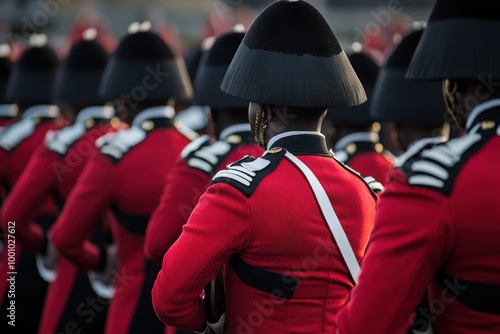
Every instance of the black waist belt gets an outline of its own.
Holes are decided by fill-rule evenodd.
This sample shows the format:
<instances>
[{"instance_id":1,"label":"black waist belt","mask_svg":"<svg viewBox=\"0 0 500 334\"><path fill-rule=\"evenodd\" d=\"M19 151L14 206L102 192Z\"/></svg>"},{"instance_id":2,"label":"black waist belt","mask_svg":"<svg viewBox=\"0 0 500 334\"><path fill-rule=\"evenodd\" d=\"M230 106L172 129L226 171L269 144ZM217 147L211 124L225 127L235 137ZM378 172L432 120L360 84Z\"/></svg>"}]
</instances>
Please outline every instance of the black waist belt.
<instances>
[{"instance_id":1,"label":"black waist belt","mask_svg":"<svg viewBox=\"0 0 500 334\"><path fill-rule=\"evenodd\" d=\"M456 277L443 271L439 271L436 276L436 278L441 285L445 288L463 304L469 308L481 312L491 314L500 315L500 285L482 283L463 280Z\"/></svg>"},{"instance_id":2,"label":"black waist belt","mask_svg":"<svg viewBox=\"0 0 500 334\"><path fill-rule=\"evenodd\" d=\"M237 275L242 282L258 290L268 293L277 297L289 300L293 297L295 291L299 284L299 279L290 276L269 271L247 264L238 255L234 255L230 258L229 262Z\"/></svg>"},{"instance_id":3,"label":"black waist belt","mask_svg":"<svg viewBox=\"0 0 500 334\"><path fill-rule=\"evenodd\" d=\"M129 213L124 212L119 209L115 207L113 211L119 224L120 225L129 231L134 234L141 235L145 235L146 229L151 215L144 215Z\"/></svg>"}]
</instances>

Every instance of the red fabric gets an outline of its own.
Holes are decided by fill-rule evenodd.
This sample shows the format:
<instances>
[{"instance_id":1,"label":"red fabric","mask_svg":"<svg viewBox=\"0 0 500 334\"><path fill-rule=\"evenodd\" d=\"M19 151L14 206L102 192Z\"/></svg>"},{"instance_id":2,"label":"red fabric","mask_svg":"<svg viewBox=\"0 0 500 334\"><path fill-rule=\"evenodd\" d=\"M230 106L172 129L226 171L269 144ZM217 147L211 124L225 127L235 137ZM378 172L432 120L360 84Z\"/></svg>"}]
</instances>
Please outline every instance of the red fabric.
<instances>
[{"instance_id":1,"label":"red fabric","mask_svg":"<svg viewBox=\"0 0 500 334\"><path fill-rule=\"evenodd\" d=\"M347 300L352 283L347 269L334 243L307 181L297 168L284 159L274 171L263 179L251 197L247 198L233 186L223 183L217 183L209 187L192 213L179 238L164 256L162 268L155 283L152 293L154 306L159 318L167 324L189 330L198 330L204 326L205 320L202 299L198 296L205 286L227 262L232 254L239 254L245 262L263 269L286 274L300 279L300 283L291 301L278 299L244 284L227 264L225 271L225 285L227 312L227 333L332 333L336 327L336 313ZM329 195L358 259L363 256L371 231L375 214L376 200L362 181L330 158L320 156L309 155L298 157L307 164L316 175Z\"/></svg>"},{"instance_id":2,"label":"red fabric","mask_svg":"<svg viewBox=\"0 0 500 334\"><path fill-rule=\"evenodd\" d=\"M347 163L349 166L358 172L363 176L371 176L384 185L386 184L388 174L392 167L393 161L389 160L387 157L382 154L375 152L361 152L354 155Z\"/></svg>"},{"instance_id":3,"label":"red fabric","mask_svg":"<svg viewBox=\"0 0 500 334\"><path fill-rule=\"evenodd\" d=\"M497 172L500 168L500 138L496 135L464 164L455 181L453 191L449 197L434 190L408 185L405 177L399 169L392 172L390 182L381 196L374 232L363 264L358 286L353 289L351 300L339 315L339 334L368 333L402 333L410 327L413 312L427 289L429 294L431 317L436 319L433 325L435 334L447 333L465 334L500 333L500 317L470 310L443 290L433 278L438 269L443 268L446 272L465 280L500 285L500 242L500 213L497 209L500 205L500 198L496 193L500 183Z\"/></svg>"},{"instance_id":4,"label":"red fabric","mask_svg":"<svg viewBox=\"0 0 500 334\"><path fill-rule=\"evenodd\" d=\"M84 136L71 145L66 155L62 156L42 146L38 148L7 199L3 213L3 222L16 218L16 237L18 242L22 244L24 248L32 252L41 252L44 240L44 231L32 221L34 217L35 209L41 206L43 202L55 195L61 200L65 200L74 186L90 155L97 150L95 144L96 139L109 132L114 132L114 128L107 124L99 124L88 130ZM64 310L76 277L76 267L62 257L56 269L57 275L56 280L51 284L46 296L42 318L39 330L40 334L53 333Z\"/></svg>"},{"instance_id":5,"label":"red fabric","mask_svg":"<svg viewBox=\"0 0 500 334\"><path fill-rule=\"evenodd\" d=\"M150 215L158 204L163 188L163 181L182 149L189 141L172 127L167 129L156 129L150 132L142 142L133 147L115 164L106 156L99 153L93 154L67 201L63 211L52 230L53 241L59 251L83 270L97 270L100 263L100 250L87 239L107 209L112 205L125 212L133 214ZM115 285L116 293L109 307L105 333L119 334L128 332L129 325L137 305L144 276L145 255L143 251L144 243L144 236L131 233L121 225L112 225L113 238L118 250L118 258L117 279Z\"/></svg>"},{"instance_id":6,"label":"red fabric","mask_svg":"<svg viewBox=\"0 0 500 334\"><path fill-rule=\"evenodd\" d=\"M57 130L66 123L53 119L55 120L45 120L39 123L35 128L34 132L28 137L19 143L16 147L9 151L0 148L0 184L6 184L8 188L12 188L23 171L36 148L42 144L47 131L52 130ZM2 301L5 295L8 283L6 280L9 276L7 275L8 267L8 261L7 252L3 252L0 274L0 294ZM55 215L57 211L55 203L51 199L44 202L42 206L34 213L38 215ZM18 265L19 257L21 253L21 248L19 244L16 244L16 265ZM2 221L2 225L3 233L7 234L7 230L3 227L8 225L8 220ZM8 218L16 222L19 217ZM17 237L17 222L16 224L16 239ZM5 205L3 205L2 210L4 209Z\"/></svg>"},{"instance_id":7,"label":"red fabric","mask_svg":"<svg viewBox=\"0 0 500 334\"><path fill-rule=\"evenodd\" d=\"M2 217L4 229L9 220L16 220L16 237L26 250L33 252L41 252L44 240L43 230L33 222L37 208L41 207L43 203L55 196L65 201L76 182L91 154L96 151L95 140L108 132L114 131L114 128L109 125L100 124L93 127L81 138L71 145L66 155L62 156L42 146L35 151L26 168L5 202Z\"/></svg>"},{"instance_id":8,"label":"red fabric","mask_svg":"<svg viewBox=\"0 0 500 334\"><path fill-rule=\"evenodd\" d=\"M200 197L205 191L215 173L230 163L239 160L245 155L254 156L260 156L264 150L255 144L243 144L234 149L220 165L219 169L215 171L210 175L187 165L187 160L183 159L178 160L168 175L163 194L160 200L160 204L154 212L149 222L146 234L145 252L147 257L157 264L161 264L164 255L168 249L180 235L183 227L197 203Z\"/></svg>"}]
</instances>

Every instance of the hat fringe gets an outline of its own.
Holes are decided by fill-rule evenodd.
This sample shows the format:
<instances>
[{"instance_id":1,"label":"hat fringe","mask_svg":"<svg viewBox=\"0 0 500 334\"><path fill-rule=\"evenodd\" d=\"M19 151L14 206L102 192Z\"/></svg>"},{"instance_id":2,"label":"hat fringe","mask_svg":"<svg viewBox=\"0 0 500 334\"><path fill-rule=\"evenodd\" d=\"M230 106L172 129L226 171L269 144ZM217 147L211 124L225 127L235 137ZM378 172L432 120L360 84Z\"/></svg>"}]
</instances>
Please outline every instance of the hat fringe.
<instances>
[{"instance_id":1,"label":"hat fringe","mask_svg":"<svg viewBox=\"0 0 500 334\"><path fill-rule=\"evenodd\" d=\"M322 57L307 55L302 56L263 50L253 50L241 44L221 84L221 89L228 94L250 101L267 104L300 107L347 107L359 105L366 101L366 94L344 51L332 57Z\"/></svg>"}]
</instances>

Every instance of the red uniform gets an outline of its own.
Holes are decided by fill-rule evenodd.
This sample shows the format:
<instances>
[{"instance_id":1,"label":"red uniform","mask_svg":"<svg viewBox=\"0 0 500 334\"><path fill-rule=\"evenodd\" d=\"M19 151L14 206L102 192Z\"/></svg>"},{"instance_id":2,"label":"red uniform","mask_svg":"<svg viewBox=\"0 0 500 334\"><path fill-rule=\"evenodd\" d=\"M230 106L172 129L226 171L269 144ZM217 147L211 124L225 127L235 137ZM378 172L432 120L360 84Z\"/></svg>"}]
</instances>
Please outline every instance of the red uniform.
<instances>
[{"instance_id":1,"label":"red uniform","mask_svg":"<svg viewBox=\"0 0 500 334\"><path fill-rule=\"evenodd\" d=\"M56 132L52 132L47 135L45 145L38 148L5 203L2 219L5 229L9 220L16 220L16 239L27 250L38 253L42 252L45 245L45 232L33 220L36 208L40 207L48 198L54 198L62 207L88 160L90 155L96 151L95 141L104 134L116 131L109 122L115 111L109 107L91 107L80 111L75 123ZM77 306L88 297L96 298L86 278L87 274L80 271L65 258L59 258L60 262L57 267L55 280L50 286L46 299L39 333L51 333L64 331L64 327L58 328L58 324L63 326L70 321L76 321L80 329L87 332L94 330L99 321L94 320L87 325L76 313ZM77 278L79 283L78 289L74 289ZM99 317L104 320L103 316Z\"/></svg>"},{"instance_id":2,"label":"red uniform","mask_svg":"<svg viewBox=\"0 0 500 334\"><path fill-rule=\"evenodd\" d=\"M164 191L159 205L151 217L146 234L145 252L147 257L155 263L161 264L164 255L168 249L172 245L182 232L182 228L201 196L205 191L215 173L228 164L240 159L245 155L258 156L262 154L263 150L253 142L249 124L238 124L229 127L222 131L219 141L211 142L208 136L204 136L194 141L183 150L181 157L176 163L168 175Z\"/></svg>"},{"instance_id":3,"label":"red uniform","mask_svg":"<svg viewBox=\"0 0 500 334\"><path fill-rule=\"evenodd\" d=\"M10 125L0 136L0 184L4 185L8 193L17 181L37 147L42 144L47 131L59 129L65 123L58 120L59 112L57 106L39 105L27 109L20 120ZM8 269L8 251L2 252L2 261L0 265L0 292L2 308L1 313L2 318L6 319L5 312L8 304L12 299L6 297L10 287L6 279L10 277L6 272L18 272L15 279L16 325L16 329L29 332L36 330L45 295L47 285L36 272L35 260L33 256L21 251L21 245L16 241L15 249L16 255L16 270ZM33 214L34 220L45 228L55 220L57 209L53 199L47 199ZM14 221L21 217L16 216L7 218ZM5 238L4 243L7 248L9 240ZM7 226L9 221L5 221L2 225ZM17 227L14 223L9 227ZM7 235L7 230L2 231ZM6 325L6 320L1 325Z\"/></svg>"},{"instance_id":4,"label":"red uniform","mask_svg":"<svg viewBox=\"0 0 500 334\"><path fill-rule=\"evenodd\" d=\"M371 176L384 185L387 180L387 176L393 165L393 157L389 152L385 151L379 141L378 135L371 133L364 133L360 132L348 135L337 142L334 152L336 157L341 161L360 173L362 176Z\"/></svg>"},{"instance_id":5,"label":"red uniform","mask_svg":"<svg viewBox=\"0 0 500 334\"><path fill-rule=\"evenodd\" d=\"M286 148L310 167L324 187L336 211L357 258L362 259L375 218L376 197L360 177L335 159L329 154L324 137L320 133L302 132L290 132L274 137L269 145L271 149L258 159L247 157L230 165L228 169L218 173L192 213L179 238L167 252L153 290L153 304L158 315L166 324L191 330L201 330L206 323L200 292L227 262L225 269L226 333L330 333L336 330L336 313L347 301L353 282L328 228L309 185L299 169L284 157L285 152L277 147ZM241 268L249 274L243 275Z\"/></svg>"},{"instance_id":6,"label":"red uniform","mask_svg":"<svg viewBox=\"0 0 500 334\"><path fill-rule=\"evenodd\" d=\"M103 270L105 263L105 257L101 250L87 239L108 207L113 210L117 219L117 224L112 226L113 238L117 247L117 257L118 265L115 286L115 294L110 304L106 326L106 333L116 334L141 332L148 333L163 333L164 327L155 316L151 303L150 290L159 268L147 262L143 250L145 232L150 215L158 204L163 188L163 181L177 157L190 140L174 128L169 117L174 113L171 107L158 107L143 111L134 120L131 128L120 132L107 143L100 147L100 152L93 154L69 197L62 213L52 231L51 237L57 249L80 268L86 270Z\"/></svg>"},{"instance_id":7,"label":"red uniform","mask_svg":"<svg viewBox=\"0 0 500 334\"><path fill-rule=\"evenodd\" d=\"M399 159L395 169L391 172L390 181L381 197L375 227L362 268L358 286L354 288L350 302L339 315L339 334L367 333L402 333L410 327L415 309L427 291L428 295L428 310L418 310L425 316L417 321L434 320L434 333L474 334L487 333L500 333L500 224L500 197L495 194L500 185L498 174L500 167L500 127L500 98L485 103L476 108L469 117L465 135L442 144L430 144L426 141L417 142L412 149Z\"/></svg>"}]
</instances>

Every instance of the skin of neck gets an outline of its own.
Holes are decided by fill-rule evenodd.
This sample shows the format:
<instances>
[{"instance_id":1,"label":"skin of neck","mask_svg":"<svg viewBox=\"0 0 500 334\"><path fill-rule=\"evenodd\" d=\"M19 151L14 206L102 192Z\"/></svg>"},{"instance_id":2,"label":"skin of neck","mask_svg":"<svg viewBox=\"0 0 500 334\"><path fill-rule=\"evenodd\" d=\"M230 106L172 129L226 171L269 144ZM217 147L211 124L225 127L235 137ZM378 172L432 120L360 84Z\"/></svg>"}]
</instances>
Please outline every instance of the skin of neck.
<instances>
[{"instance_id":1,"label":"skin of neck","mask_svg":"<svg viewBox=\"0 0 500 334\"><path fill-rule=\"evenodd\" d=\"M211 109L210 113L213 124L213 131L216 138L218 138L223 130L230 126L237 124L248 123L247 109L231 109Z\"/></svg>"},{"instance_id":2,"label":"skin of neck","mask_svg":"<svg viewBox=\"0 0 500 334\"><path fill-rule=\"evenodd\" d=\"M266 108L266 116L268 125L265 136L266 145L272 137L285 132L292 131L309 131L320 132L323 119L326 113L326 108L320 118L310 118L300 117L297 113L301 111L291 112L285 107L273 107L265 105L262 107ZM305 114L308 111L304 111Z\"/></svg>"}]
</instances>

